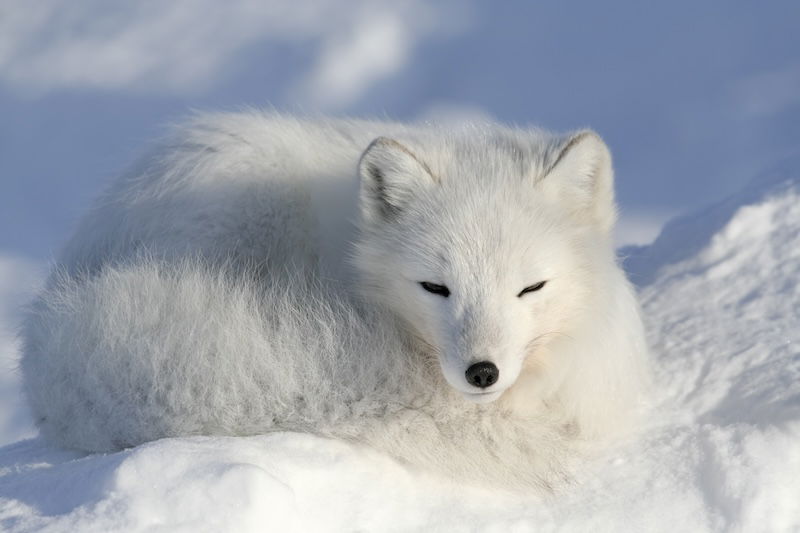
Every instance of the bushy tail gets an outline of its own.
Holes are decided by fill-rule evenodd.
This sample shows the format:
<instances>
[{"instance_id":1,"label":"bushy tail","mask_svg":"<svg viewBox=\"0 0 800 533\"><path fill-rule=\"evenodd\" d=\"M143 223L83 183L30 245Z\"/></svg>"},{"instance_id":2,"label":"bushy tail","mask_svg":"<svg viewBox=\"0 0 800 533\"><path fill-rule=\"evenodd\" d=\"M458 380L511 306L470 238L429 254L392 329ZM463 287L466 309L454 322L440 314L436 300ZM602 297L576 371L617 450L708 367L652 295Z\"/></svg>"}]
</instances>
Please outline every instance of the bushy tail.
<instances>
[{"instance_id":1,"label":"bushy tail","mask_svg":"<svg viewBox=\"0 0 800 533\"><path fill-rule=\"evenodd\" d=\"M211 266L197 259L170 263L143 256L84 276L55 274L28 313L24 326L22 368L27 396L43 434L64 446L90 451L110 451L165 437L195 435L249 435L281 430L304 431L370 445L414 465L473 482L513 487L551 486L564 476L565 443L555 422L542 419L520 420L496 407L467 404L445 385L435 362L411 348L389 317L366 311L332 287L298 277L272 276L267 282L253 270Z\"/></svg>"}]
</instances>

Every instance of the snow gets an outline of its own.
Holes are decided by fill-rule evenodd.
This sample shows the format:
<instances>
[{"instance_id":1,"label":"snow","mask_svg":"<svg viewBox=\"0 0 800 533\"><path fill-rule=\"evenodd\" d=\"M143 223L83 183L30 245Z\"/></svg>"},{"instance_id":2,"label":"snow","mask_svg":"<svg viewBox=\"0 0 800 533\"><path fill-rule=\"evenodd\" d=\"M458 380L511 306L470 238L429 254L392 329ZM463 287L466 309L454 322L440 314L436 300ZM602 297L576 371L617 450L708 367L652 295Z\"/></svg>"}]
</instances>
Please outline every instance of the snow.
<instances>
[{"instance_id":1,"label":"snow","mask_svg":"<svg viewBox=\"0 0 800 533\"><path fill-rule=\"evenodd\" d=\"M244 438L206 438L166 439L114 454L87 456L54 448L37 437L0 448L0 528L4 531L258 531L271 528L286 531L401 531L416 530L493 531L800 531L800 277L800 159L794 159L769 172L724 202L670 222L652 246L626 249L627 266L638 283L657 368L652 412L636 436L583 466L574 484L552 497L543 499L460 486L411 470L371 450L307 435L286 433ZM29 270L17 260L3 259L0 301L5 305ZM16 386L6 364L1 382L3 395ZM26 436L4 428L3 441ZM3 347L6 363L14 349ZM13 316L5 308L3 325Z\"/></svg>"}]
</instances>

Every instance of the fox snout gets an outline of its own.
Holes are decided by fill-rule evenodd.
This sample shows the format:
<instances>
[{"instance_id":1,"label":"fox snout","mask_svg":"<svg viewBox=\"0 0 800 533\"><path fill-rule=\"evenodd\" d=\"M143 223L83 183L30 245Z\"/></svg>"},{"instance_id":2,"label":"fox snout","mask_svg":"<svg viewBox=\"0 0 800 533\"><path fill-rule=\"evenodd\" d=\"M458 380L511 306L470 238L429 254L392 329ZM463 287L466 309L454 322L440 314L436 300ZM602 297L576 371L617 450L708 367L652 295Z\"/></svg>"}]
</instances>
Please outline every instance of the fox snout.
<instances>
[{"instance_id":1,"label":"fox snout","mask_svg":"<svg viewBox=\"0 0 800 533\"><path fill-rule=\"evenodd\" d=\"M483 361L471 365L465 372L466 379L468 383L476 387L483 389L487 388L496 383L499 377L499 369L494 363L487 361Z\"/></svg>"}]
</instances>

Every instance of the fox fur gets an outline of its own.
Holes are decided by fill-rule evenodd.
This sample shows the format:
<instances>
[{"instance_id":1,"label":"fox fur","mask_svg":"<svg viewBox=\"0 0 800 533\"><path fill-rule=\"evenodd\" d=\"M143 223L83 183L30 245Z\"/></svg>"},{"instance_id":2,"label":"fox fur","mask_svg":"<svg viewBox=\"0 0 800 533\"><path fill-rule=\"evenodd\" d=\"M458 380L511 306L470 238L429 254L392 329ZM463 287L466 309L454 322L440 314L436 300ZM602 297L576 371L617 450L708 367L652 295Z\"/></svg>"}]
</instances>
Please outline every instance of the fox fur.
<instances>
[{"instance_id":1,"label":"fox fur","mask_svg":"<svg viewBox=\"0 0 800 533\"><path fill-rule=\"evenodd\" d=\"M297 118L271 113L202 114L187 123L102 195L62 252L45 287L27 315L22 331L24 388L43 434L64 446L89 451L113 451L163 437L198 435L249 435L275 431L303 431L374 447L414 466L468 482L515 489L550 489L569 477L570 466L586 445L624 433L641 407L649 378L647 350L634 292L617 264L611 237L615 216L611 159L604 142L590 130L562 136L487 123L458 128L358 120ZM496 383L479 390L464 374L476 362L491 362L499 371ZM448 289L435 295L423 287L432 285Z\"/></svg>"}]
</instances>

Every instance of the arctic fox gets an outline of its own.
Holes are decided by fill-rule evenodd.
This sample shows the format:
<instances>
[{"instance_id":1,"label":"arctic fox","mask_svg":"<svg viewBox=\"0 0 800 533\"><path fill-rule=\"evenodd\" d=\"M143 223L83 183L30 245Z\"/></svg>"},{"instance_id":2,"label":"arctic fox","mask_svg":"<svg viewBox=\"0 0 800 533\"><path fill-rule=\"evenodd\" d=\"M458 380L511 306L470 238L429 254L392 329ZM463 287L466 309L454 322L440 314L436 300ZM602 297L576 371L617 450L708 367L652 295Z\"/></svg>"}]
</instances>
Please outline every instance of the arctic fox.
<instances>
[{"instance_id":1,"label":"arctic fox","mask_svg":"<svg viewBox=\"0 0 800 533\"><path fill-rule=\"evenodd\" d=\"M162 437L203 434L253 434L279 430L307 431L370 445L414 465L467 480L509 487L550 487L565 476L578 444L621 432L639 408L649 377L647 350L634 292L616 262L611 235L615 219L611 157L600 136L588 130L562 136L486 123L457 128L342 119L299 119L268 112L199 115L107 191L79 226L25 322L22 367L28 397L43 433L65 446L94 451L114 450Z\"/></svg>"}]
</instances>

